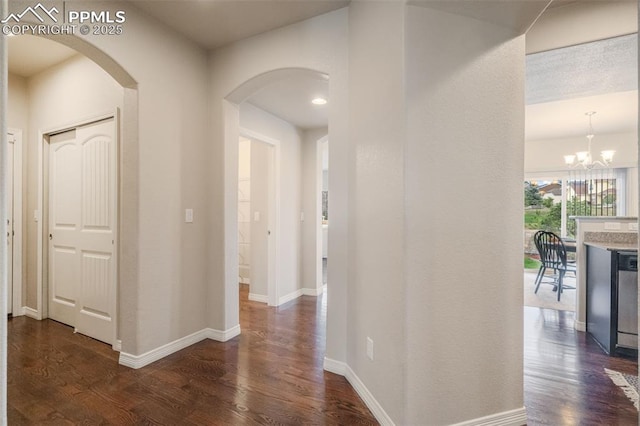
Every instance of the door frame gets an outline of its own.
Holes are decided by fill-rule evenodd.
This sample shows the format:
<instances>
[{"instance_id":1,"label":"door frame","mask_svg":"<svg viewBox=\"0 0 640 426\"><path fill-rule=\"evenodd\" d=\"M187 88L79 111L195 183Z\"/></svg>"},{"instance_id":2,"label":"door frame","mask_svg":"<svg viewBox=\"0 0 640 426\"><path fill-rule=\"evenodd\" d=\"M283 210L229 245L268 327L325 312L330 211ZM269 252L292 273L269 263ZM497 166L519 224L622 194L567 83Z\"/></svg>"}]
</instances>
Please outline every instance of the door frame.
<instances>
[{"instance_id":1,"label":"door frame","mask_svg":"<svg viewBox=\"0 0 640 426\"><path fill-rule=\"evenodd\" d=\"M274 230L269 240L268 257L268 306L279 306L279 295L278 282L280 263L278 245L278 241L280 233L280 190L281 174L280 163L281 159L280 146L280 141L269 137L244 127L239 127L239 135L253 141L261 142L271 146L274 148L273 168L274 168L272 176L274 180L272 187L273 195L268 195L273 206L270 205L269 214L270 227ZM236 175L236 192L237 194L238 179Z\"/></svg>"},{"instance_id":2,"label":"door frame","mask_svg":"<svg viewBox=\"0 0 640 426\"><path fill-rule=\"evenodd\" d=\"M12 278L12 315L17 316L24 315L24 307L22 303L23 269L22 271L23 259L23 194L22 190L23 186L23 153L22 130L11 128L7 128L8 137L13 139L13 231Z\"/></svg>"},{"instance_id":3,"label":"door frame","mask_svg":"<svg viewBox=\"0 0 640 426\"><path fill-rule=\"evenodd\" d=\"M119 308L118 303L119 252L120 230L120 187L122 166L120 152L120 117L119 109L87 117L71 123L53 127L43 131L39 131L38 158L38 207L33 217L37 222L37 274L37 309L26 308L26 314L39 320L48 318L48 301L49 297L48 266L48 210L49 202L48 198L49 176L49 136L71 130L82 126L109 119L114 119L115 162L114 163L116 180L115 215L113 256L115 264L113 274L113 296L110 303L113 308L113 340L112 347L117 351L120 345L118 338L118 316Z\"/></svg>"}]
</instances>

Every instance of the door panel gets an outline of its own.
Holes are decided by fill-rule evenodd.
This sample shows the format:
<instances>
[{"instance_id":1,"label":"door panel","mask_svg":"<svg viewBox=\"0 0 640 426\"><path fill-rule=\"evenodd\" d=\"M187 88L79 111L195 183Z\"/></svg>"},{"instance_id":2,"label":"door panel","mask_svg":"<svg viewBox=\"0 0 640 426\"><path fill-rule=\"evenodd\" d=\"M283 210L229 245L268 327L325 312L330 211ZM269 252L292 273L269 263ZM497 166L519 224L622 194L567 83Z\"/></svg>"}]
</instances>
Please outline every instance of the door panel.
<instances>
[{"instance_id":1,"label":"door panel","mask_svg":"<svg viewBox=\"0 0 640 426\"><path fill-rule=\"evenodd\" d=\"M50 230L52 237L50 248L50 283L53 294L50 303L50 316L59 315L65 318L59 320L75 327L76 331L112 344L114 336L115 288L115 263L114 259L116 196L116 150L114 120L111 119L76 128L72 136L60 142L50 138ZM72 319L67 317L67 311L73 311Z\"/></svg>"},{"instance_id":2,"label":"door panel","mask_svg":"<svg viewBox=\"0 0 640 426\"><path fill-rule=\"evenodd\" d=\"M77 293L80 285L79 280L79 265L77 259L77 234L80 216L77 208L79 196L78 192L80 187L78 167L79 159L79 150L75 142L75 131L70 131L50 137L49 162L49 292L50 301L49 306L49 316L53 319L75 327Z\"/></svg>"}]
</instances>

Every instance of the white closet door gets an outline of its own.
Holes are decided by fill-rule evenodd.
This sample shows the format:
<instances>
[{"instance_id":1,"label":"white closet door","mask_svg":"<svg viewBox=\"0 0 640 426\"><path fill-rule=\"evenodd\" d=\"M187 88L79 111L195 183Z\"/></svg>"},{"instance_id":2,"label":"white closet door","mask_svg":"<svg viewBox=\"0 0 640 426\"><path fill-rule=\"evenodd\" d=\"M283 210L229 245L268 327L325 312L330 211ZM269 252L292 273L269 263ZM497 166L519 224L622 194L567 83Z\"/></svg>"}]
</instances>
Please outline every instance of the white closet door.
<instances>
[{"instance_id":1,"label":"white closet door","mask_svg":"<svg viewBox=\"0 0 640 426\"><path fill-rule=\"evenodd\" d=\"M49 317L75 327L76 331L108 343L113 343L115 332L115 302L116 292L114 246L116 219L116 150L114 120L110 119L77 128L72 131L50 137L49 160Z\"/></svg>"}]
</instances>

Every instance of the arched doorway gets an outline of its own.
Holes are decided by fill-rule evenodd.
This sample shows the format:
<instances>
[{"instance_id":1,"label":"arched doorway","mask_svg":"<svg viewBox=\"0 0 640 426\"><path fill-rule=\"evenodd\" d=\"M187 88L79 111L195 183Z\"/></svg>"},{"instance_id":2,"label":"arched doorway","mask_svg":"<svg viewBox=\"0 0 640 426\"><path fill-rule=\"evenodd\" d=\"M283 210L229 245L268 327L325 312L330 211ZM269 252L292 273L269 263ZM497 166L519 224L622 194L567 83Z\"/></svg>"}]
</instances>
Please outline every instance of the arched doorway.
<instances>
[{"instance_id":1,"label":"arched doorway","mask_svg":"<svg viewBox=\"0 0 640 426\"><path fill-rule=\"evenodd\" d=\"M232 198L238 194L238 138L243 137L269 143L276 147L275 197L276 209L275 230L270 237L274 239L276 259L273 266L276 270L274 284L270 286L269 293L260 299L273 306L277 306L304 294L317 295L317 282L313 281L313 289L306 287L306 283L299 284L302 264L320 269L304 275L316 276L322 273L322 264L318 261L320 253L310 252L314 249L321 249L316 240L322 236L320 232L302 233L300 223L315 223L319 231L321 222L320 207L302 207L302 200L296 208L292 206L287 197L293 197L297 200L305 197L299 194L306 191L313 191L319 203L321 199L315 192L322 173L312 174L308 185L302 183L303 189L296 189L300 193L292 194L290 185L292 181L301 180L301 174L287 173L291 156L287 151L287 144L257 130L248 128L246 124L250 120L243 116L244 103L253 100L254 94L289 81L297 80L322 81L328 93L328 75L318 71L300 68L285 68L264 73L250 79L236 88L223 99L224 108L225 168L227 202L231 205L237 205L237 199ZM237 212L230 209L225 219L225 251L228 255L225 260L225 286L228 297L225 306L229 313L237 311L238 261L238 223ZM315 144L319 138L314 135L309 137L311 142L302 137L299 142L313 144L313 149L308 150L315 158L318 154ZM300 247L311 247L311 250L291 249L297 239ZM303 260L302 255L294 250L309 252L309 261ZM253 211L250 216L253 221L257 217ZM251 112L256 110L255 106L250 106ZM300 168L300 164L294 166Z\"/></svg>"}]
</instances>

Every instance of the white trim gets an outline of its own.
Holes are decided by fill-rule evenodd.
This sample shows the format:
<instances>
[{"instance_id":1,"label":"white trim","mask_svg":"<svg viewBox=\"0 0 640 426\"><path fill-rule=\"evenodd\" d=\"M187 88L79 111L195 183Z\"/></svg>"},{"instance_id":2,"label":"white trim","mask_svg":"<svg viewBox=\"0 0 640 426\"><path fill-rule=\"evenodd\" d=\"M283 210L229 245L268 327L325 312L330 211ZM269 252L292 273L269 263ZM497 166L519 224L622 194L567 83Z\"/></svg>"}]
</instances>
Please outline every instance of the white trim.
<instances>
[{"instance_id":1,"label":"white trim","mask_svg":"<svg viewBox=\"0 0 640 426\"><path fill-rule=\"evenodd\" d=\"M311 296L315 297L319 296L323 294L323 287L312 289L314 288L305 288L301 289L303 295Z\"/></svg>"},{"instance_id":2,"label":"white trim","mask_svg":"<svg viewBox=\"0 0 640 426\"><path fill-rule=\"evenodd\" d=\"M270 301L269 300L268 296L264 295L257 294L253 293L249 293L248 298L248 300L258 302L264 303L268 303Z\"/></svg>"},{"instance_id":3,"label":"white trim","mask_svg":"<svg viewBox=\"0 0 640 426\"><path fill-rule=\"evenodd\" d=\"M12 164L13 175L12 179L13 185L12 191L13 197L13 233L14 231L12 246L13 249L12 258L13 263L11 280L12 284L12 307L11 305L12 316L20 316L25 314L22 305L23 273L23 260L22 256L23 248L23 183L23 149L22 130L10 128L6 131L12 138L13 142L13 166Z\"/></svg>"},{"instance_id":4,"label":"white trim","mask_svg":"<svg viewBox=\"0 0 640 426\"><path fill-rule=\"evenodd\" d=\"M475 419L470 420L455 424L452 426L518 426L527 424L527 416L525 407L522 408L506 411Z\"/></svg>"},{"instance_id":5,"label":"white trim","mask_svg":"<svg viewBox=\"0 0 640 426\"><path fill-rule=\"evenodd\" d=\"M303 289L299 289L279 298L277 307L278 306L293 300L303 295Z\"/></svg>"},{"instance_id":6,"label":"white trim","mask_svg":"<svg viewBox=\"0 0 640 426\"><path fill-rule=\"evenodd\" d=\"M201 330L166 344L140 355L136 355L120 352L119 364L125 366L136 369L144 367L152 363L201 341L207 339L209 339L221 342L225 342L239 335L241 331L239 324L230 329L223 331L207 328Z\"/></svg>"},{"instance_id":7,"label":"white trim","mask_svg":"<svg viewBox=\"0 0 640 426\"><path fill-rule=\"evenodd\" d=\"M241 284L245 284L249 285L250 283L250 278L246 277L239 277L239 283Z\"/></svg>"},{"instance_id":8,"label":"white trim","mask_svg":"<svg viewBox=\"0 0 640 426\"><path fill-rule=\"evenodd\" d=\"M269 259L269 269L274 268L272 279L268 279L268 287L267 291L269 300L267 302L269 306L277 306L282 303L279 303L278 279L280 267L279 250L278 246L280 231L280 206L281 202L280 195L281 169L280 165L281 161L281 146L280 141L249 129L238 125L239 135L252 140L265 143L274 147L274 153L273 163L274 171L274 180L273 184L274 198L272 201L274 202L275 217L270 216L269 220L274 224L272 233L271 234L273 250L273 259ZM237 192L237 183L236 185L236 194ZM236 235L237 233L237 224L236 226ZM270 257L272 253L268 253Z\"/></svg>"},{"instance_id":9,"label":"white trim","mask_svg":"<svg viewBox=\"0 0 640 426\"><path fill-rule=\"evenodd\" d=\"M575 320L574 322L574 326L575 330L583 332L586 332L586 322Z\"/></svg>"},{"instance_id":10,"label":"white trim","mask_svg":"<svg viewBox=\"0 0 640 426\"><path fill-rule=\"evenodd\" d=\"M40 313L36 310L32 308L25 306L21 308L25 316L32 318L36 320L42 320Z\"/></svg>"},{"instance_id":11,"label":"white trim","mask_svg":"<svg viewBox=\"0 0 640 426\"><path fill-rule=\"evenodd\" d=\"M122 351L122 341L119 339L117 339L113 342L116 342L112 345L112 349L115 351L120 352Z\"/></svg>"},{"instance_id":12,"label":"white trim","mask_svg":"<svg viewBox=\"0 0 640 426\"><path fill-rule=\"evenodd\" d=\"M395 424L390 417L355 373L346 363L338 361L325 357L323 367L325 371L344 376L354 389L381 425L387 425L391 426Z\"/></svg>"},{"instance_id":13,"label":"white trim","mask_svg":"<svg viewBox=\"0 0 640 426\"><path fill-rule=\"evenodd\" d=\"M241 329L239 324L225 331L218 330L209 328L207 331L207 336L209 339L221 342L225 342L241 334Z\"/></svg>"},{"instance_id":14,"label":"white trim","mask_svg":"<svg viewBox=\"0 0 640 426\"><path fill-rule=\"evenodd\" d=\"M338 361L326 357L324 358L323 369L326 371L343 376L345 376L346 370L346 363Z\"/></svg>"},{"instance_id":15,"label":"white trim","mask_svg":"<svg viewBox=\"0 0 640 426\"><path fill-rule=\"evenodd\" d=\"M386 425L393 426L395 424L389 415L385 411L368 389L351 368L347 365L345 365L346 369L345 377L370 410L379 423L384 426Z\"/></svg>"},{"instance_id":16,"label":"white trim","mask_svg":"<svg viewBox=\"0 0 640 426\"><path fill-rule=\"evenodd\" d=\"M139 355L135 355L122 352L120 353L119 364L136 369L143 367L194 344L207 338L208 338L207 328L199 331L161 346Z\"/></svg>"}]
</instances>

